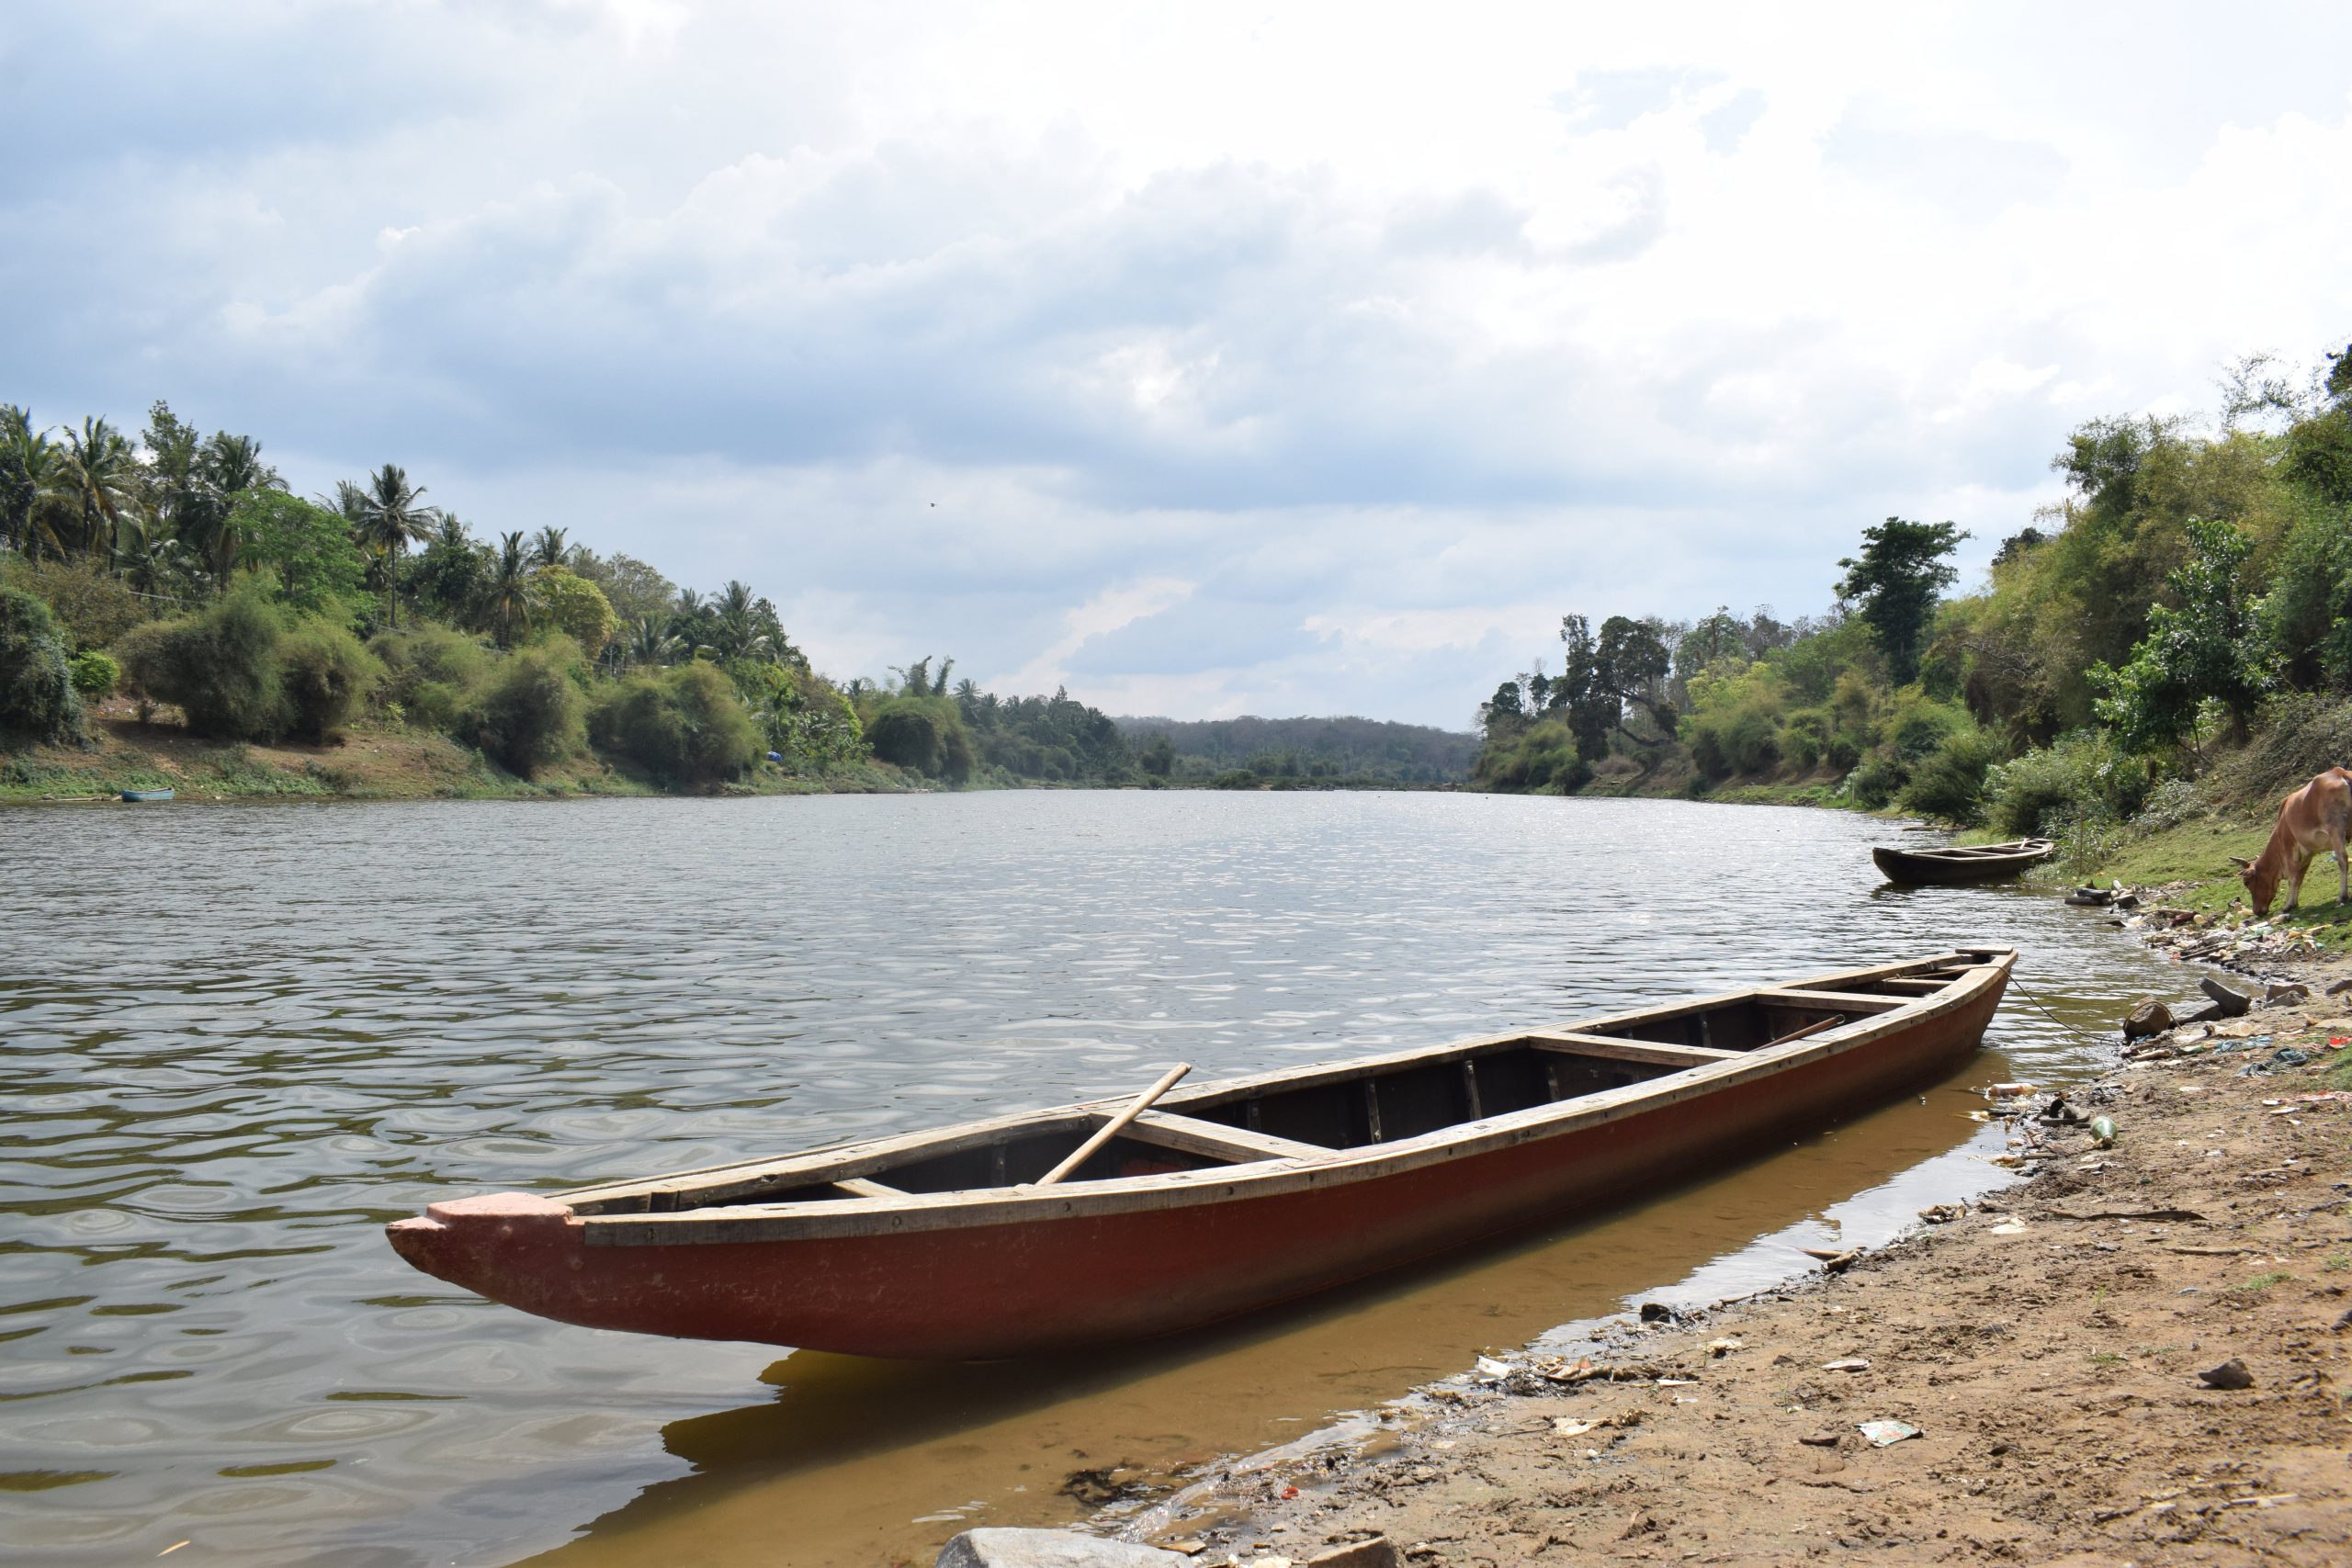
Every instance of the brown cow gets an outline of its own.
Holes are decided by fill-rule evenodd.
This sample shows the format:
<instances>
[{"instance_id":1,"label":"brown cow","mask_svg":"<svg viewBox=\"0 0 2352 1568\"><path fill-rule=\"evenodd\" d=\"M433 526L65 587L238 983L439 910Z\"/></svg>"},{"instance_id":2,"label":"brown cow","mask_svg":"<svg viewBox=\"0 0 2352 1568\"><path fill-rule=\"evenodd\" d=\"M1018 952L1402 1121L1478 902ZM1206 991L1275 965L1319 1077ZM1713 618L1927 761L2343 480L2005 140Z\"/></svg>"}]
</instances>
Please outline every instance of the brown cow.
<instances>
[{"instance_id":1,"label":"brown cow","mask_svg":"<svg viewBox=\"0 0 2352 1568\"><path fill-rule=\"evenodd\" d=\"M2347 886L2346 853L2347 825L2352 825L2352 771L2332 767L2284 799L2271 837L2258 859L2251 862L2233 856L2256 916L2266 915L2282 877L2289 888L2285 910L2296 908L2305 874L2316 856L2332 849L2339 863L2339 905L2352 898L2352 886Z\"/></svg>"}]
</instances>

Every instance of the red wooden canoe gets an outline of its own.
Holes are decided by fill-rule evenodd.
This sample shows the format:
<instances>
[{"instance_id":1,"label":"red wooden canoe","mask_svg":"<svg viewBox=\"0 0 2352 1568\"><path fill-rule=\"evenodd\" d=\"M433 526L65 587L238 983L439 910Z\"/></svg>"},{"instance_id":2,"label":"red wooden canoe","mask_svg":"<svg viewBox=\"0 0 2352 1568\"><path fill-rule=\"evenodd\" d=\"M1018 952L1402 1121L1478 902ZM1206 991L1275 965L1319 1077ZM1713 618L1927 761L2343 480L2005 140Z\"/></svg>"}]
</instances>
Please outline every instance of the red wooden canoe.
<instances>
[{"instance_id":1,"label":"red wooden canoe","mask_svg":"<svg viewBox=\"0 0 2352 1568\"><path fill-rule=\"evenodd\" d=\"M1125 1106L1109 1100L775 1158L546 1196L510 1193L446 1201L388 1227L392 1246L417 1269L529 1312L590 1326L900 1358L989 1359L1166 1333L1312 1292L1535 1220L1589 1212L1606 1200L1700 1171L1950 1072L1974 1051L2008 981L2014 950L1973 948L1543 1029L1181 1089L1136 1121L1057 1187L1033 1183Z\"/></svg>"}]
</instances>

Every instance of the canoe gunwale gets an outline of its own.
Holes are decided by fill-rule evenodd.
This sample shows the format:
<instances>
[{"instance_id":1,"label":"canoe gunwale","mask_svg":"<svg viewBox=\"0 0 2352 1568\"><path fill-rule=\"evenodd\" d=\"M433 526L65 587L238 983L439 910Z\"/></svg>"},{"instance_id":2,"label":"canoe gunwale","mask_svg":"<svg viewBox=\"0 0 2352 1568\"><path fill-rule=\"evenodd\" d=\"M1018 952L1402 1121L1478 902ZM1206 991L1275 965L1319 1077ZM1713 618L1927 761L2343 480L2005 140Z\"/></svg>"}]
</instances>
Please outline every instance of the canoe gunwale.
<instances>
[{"instance_id":1,"label":"canoe gunwale","mask_svg":"<svg viewBox=\"0 0 2352 1568\"><path fill-rule=\"evenodd\" d=\"M576 1212L585 1244L601 1247L729 1244L884 1235L1098 1216L1272 1196L1318 1187L1380 1179L1411 1169L1577 1133L1768 1077L1911 1031L2003 988L2017 957L2014 948L1981 947L1588 1019L1563 1029L1531 1028L1378 1055L1193 1085L1165 1097L1137 1125L1142 1140L1184 1152L1187 1143L1223 1142L1227 1150L1190 1149L1234 1162L1196 1170L1099 1179L1048 1188L997 1187L776 1203L723 1202L668 1212ZM1228 1127L1186 1112L1247 1094L1308 1087L1400 1067L1463 1062L1521 1044L1578 1053L1597 1034L1631 1060L1705 1058L1647 1080L1449 1124L1409 1138L1329 1149ZM1085 1134L1126 1102L1117 1096L1046 1111L1019 1112L956 1126L550 1195L556 1202L585 1206L662 1197L724 1198L729 1188L821 1185L885 1172L892 1164L1046 1133ZM1603 1033L1745 1002L1783 1003L1799 1011L1864 1013L1835 1027L1779 1044L1724 1054ZM1933 976L1946 982L1912 998L1860 995L1838 987ZM1305 1151L1238 1160L1230 1151L1257 1138Z\"/></svg>"}]
</instances>

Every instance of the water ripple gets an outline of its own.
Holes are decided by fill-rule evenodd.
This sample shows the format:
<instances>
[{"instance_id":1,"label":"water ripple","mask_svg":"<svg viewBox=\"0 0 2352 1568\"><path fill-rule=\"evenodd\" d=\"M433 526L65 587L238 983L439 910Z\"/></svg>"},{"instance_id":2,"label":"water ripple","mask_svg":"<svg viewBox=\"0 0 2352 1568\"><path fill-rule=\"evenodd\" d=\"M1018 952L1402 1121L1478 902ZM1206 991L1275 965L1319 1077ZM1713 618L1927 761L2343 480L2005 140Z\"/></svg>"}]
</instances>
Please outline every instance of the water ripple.
<instances>
[{"instance_id":1,"label":"water ripple","mask_svg":"<svg viewBox=\"0 0 2352 1568\"><path fill-rule=\"evenodd\" d=\"M1102 1093L1190 1058L1204 1077L1408 1044L1973 940L2018 942L2039 991L2091 1022L2158 970L2122 943L2085 943L2079 913L2012 891L1879 891L1862 848L1885 827L1830 814L1671 803L1184 794L16 810L0 813L0 1214L5 1213L0 1526L20 1561L116 1563L192 1536L238 1562L408 1564L514 1556L682 1470L657 1438L662 1424L741 1405L773 1357L765 1348L650 1342L549 1325L439 1290L397 1263L376 1227L448 1190L558 1188ZM2009 1056L2041 1074L2079 1069L2082 1046L2036 1013L2013 1008L1996 1028Z\"/></svg>"}]
</instances>

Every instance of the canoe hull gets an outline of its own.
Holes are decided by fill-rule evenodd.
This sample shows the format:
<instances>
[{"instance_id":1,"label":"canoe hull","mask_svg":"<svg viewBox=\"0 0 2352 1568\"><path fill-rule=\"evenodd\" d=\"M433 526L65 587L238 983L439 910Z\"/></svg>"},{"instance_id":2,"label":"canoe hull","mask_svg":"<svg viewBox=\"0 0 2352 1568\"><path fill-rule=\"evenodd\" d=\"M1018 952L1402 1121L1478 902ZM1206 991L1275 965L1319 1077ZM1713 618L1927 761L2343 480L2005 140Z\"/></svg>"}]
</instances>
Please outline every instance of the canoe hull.
<instances>
[{"instance_id":1,"label":"canoe hull","mask_svg":"<svg viewBox=\"0 0 2352 1568\"><path fill-rule=\"evenodd\" d=\"M586 1226L561 1203L514 1195L435 1206L434 1216L391 1225L392 1243L417 1268L518 1308L573 1324L669 1336L761 1342L878 1357L953 1359L1008 1357L1166 1334L1302 1296L1538 1221L1578 1214L1664 1180L1687 1179L1952 1072L1977 1048L2007 979L1964 1005L1769 1077L1596 1124L1370 1178L1269 1194L1126 1212L890 1234L709 1244L589 1246Z\"/></svg>"},{"instance_id":2,"label":"canoe hull","mask_svg":"<svg viewBox=\"0 0 2352 1568\"><path fill-rule=\"evenodd\" d=\"M1875 865L1889 881L1910 886L1961 886L2013 878L2055 852L2047 848L2018 852L2015 854L1968 859L1951 859L1934 853L1875 846L1871 852Z\"/></svg>"}]
</instances>

